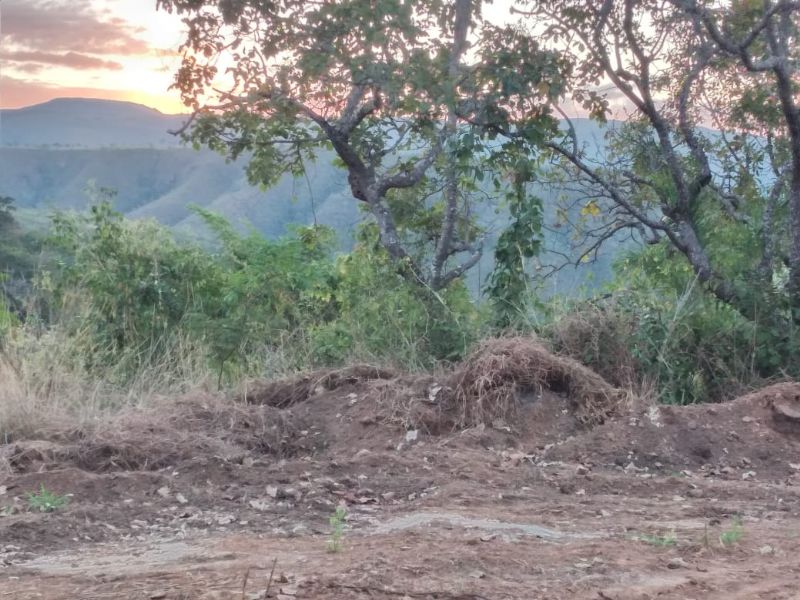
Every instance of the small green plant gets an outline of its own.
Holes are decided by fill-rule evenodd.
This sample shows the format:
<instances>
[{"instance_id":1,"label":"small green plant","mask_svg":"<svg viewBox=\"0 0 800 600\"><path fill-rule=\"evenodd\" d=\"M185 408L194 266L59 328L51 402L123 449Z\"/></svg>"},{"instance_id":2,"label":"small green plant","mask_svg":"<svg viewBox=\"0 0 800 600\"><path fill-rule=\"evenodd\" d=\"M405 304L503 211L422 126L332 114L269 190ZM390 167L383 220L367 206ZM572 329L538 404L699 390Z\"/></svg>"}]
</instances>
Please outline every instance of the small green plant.
<instances>
[{"instance_id":1,"label":"small green plant","mask_svg":"<svg viewBox=\"0 0 800 600\"><path fill-rule=\"evenodd\" d=\"M665 547L677 545L677 536L674 530L660 535L643 534L636 537L636 539L658 547Z\"/></svg>"},{"instance_id":2,"label":"small green plant","mask_svg":"<svg viewBox=\"0 0 800 600\"><path fill-rule=\"evenodd\" d=\"M344 524L347 516L346 510L344 506L338 505L333 515L328 519L331 527L331 536L328 545L328 551L334 553L341 551L341 542L343 535Z\"/></svg>"},{"instance_id":3,"label":"small green plant","mask_svg":"<svg viewBox=\"0 0 800 600\"><path fill-rule=\"evenodd\" d=\"M744 535L744 530L741 517L735 516L732 520L730 527L721 533L719 537L720 544L724 547L727 547L738 543Z\"/></svg>"},{"instance_id":4,"label":"small green plant","mask_svg":"<svg viewBox=\"0 0 800 600\"><path fill-rule=\"evenodd\" d=\"M31 510L45 513L55 511L66 506L70 502L67 496L57 494L45 488L44 484L42 484L38 493L28 493L28 505Z\"/></svg>"}]
</instances>

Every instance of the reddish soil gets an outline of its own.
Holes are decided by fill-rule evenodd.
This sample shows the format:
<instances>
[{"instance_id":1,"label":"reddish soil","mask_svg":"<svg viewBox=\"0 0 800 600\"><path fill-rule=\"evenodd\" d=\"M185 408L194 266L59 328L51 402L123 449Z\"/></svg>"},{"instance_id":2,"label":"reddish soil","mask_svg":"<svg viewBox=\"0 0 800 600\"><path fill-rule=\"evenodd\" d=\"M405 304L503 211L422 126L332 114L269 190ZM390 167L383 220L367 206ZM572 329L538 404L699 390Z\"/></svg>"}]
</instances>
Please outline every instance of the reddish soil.
<instances>
[{"instance_id":1,"label":"reddish soil","mask_svg":"<svg viewBox=\"0 0 800 600\"><path fill-rule=\"evenodd\" d=\"M445 384L434 379L363 373L328 381L309 377L293 386L259 388L244 401L202 396L182 399L157 414L129 415L97 430L50 435L47 441L19 441L0 448L0 548L0 599L351 599L783 599L800 598L800 437L794 413L800 408L800 384L784 383L721 405L690 407L646 407L617 415L592 428L575 416L573 399L549 390L520 392L515 412L463 430L434 426L446 410L437 398ZM69 505L48 513L32 512L27 497L41 487L69 497ZM347 516L338 552L330 551L331 517L338 503L346 506Z\"/></svg>"}]
</instances>

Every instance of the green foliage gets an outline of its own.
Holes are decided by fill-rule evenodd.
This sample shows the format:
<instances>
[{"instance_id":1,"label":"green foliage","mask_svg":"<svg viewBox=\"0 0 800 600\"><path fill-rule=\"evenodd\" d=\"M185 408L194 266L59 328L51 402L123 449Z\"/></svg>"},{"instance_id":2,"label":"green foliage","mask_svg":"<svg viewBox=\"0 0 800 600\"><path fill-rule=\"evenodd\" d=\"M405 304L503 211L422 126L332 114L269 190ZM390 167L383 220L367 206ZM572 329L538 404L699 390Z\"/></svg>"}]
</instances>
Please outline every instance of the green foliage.
<instances>
[{"instance_id":1,"label":"green foliage","mask_svg":"<svg viewBox=\"0 0 800 600\"><path fill-rule=\"evenodd\" d=\"M674 530L661 534L642 534L636 537L638 540L657 547L669 547L677 544L677 536Z\"/></svg>"},{"instance_id":2,"label":"green foliage","mask_svg":"<svg viewBox=\"0 0 800 600\"><path fill-rule=\"evenodd\" d=\"M538 255L541 247L542 203L539 198L526 195L523 179L516 184L514 193L508 194L511 223L500 235L495 246L495 264L487 286L487 292L493 305L495 324L502 329L519 323L526 310L526 305L531 297L530 278L526 270L526 260Z\"/></svg>"},{"instance_id":3,"label":"green foliage","mask_svg":"<svg viewBox=\"0 0 800 600\"><path fill-rule=\"evenodd\" d=\"M219 267L199 248L177 243L166 229L152 221L127 221L104 201L92 206L88 214L59 213L54 216L51 242L64 256L52 273L45 273L38 282L42 290L51 293L60 318L84 343L84 357L89 367L123 363L123 373L133 371L146 362L156 363L169 356L170 342L185 323L191 313L215 302L221 289Z\"/></svg>"},{"instance_id":4,"label":"green foliage","mask_svg":"<svg viewBox=\"0 0 800 600\"><path fill-rule=\"evenodd\" d=\"M583 361L616 385L646 382L656 385L661 402L679 404L724 400L763 380L786 375L798 376L798 337L789 320L781 316L780 308L765 294L756 296L758 282L749 282L759 308L757 320L748 319L733 307L714 298L697 280L684 258L663 243L624 256L616 265L616 276L603 299L566 301L558 298L548 305L542 332L558 349ZM735 258L729 260L733 272Z\"/></svg>"},{"instance_id":5,"label":"green foliage","mask_svg":"<svg viewBox=\"0 0 800 600\"><path fill-rule=\"evenodd\" d=\"M344 527L347 515L346 508L338 504L333 515L329 517L329 523L331 527L331 533L327 548L329 552L336 553L341 550Z\"/></svg>"},{"instance_id":6,"label":"green foliage","mask_svg":"<svg viewBox=\"0 0 800 600\"><path fill-rule=\"evenodd\" d=\"M12 277L28 277L32 274L35 262L35 258L41 248L41 241L35 233L22 228L15 217L15 208L13 199L8 197L0 197L0 274L5 274Z\"/></svg>"},{"instance_id":7,"label":"green foliage","mask_svg":"<svg viewBox=\"0 0 800 600\"><path fill-rule=\"evenodd\" d=\"M475 221L474 203L493 201L500 191L500 179L529 182L536 168L540 146L557 130L548 106L562 94L562 71L567 68L557 53L542 50L536 37L522 28L493 26L477 2L358 0L336 3L197 0L159 0L158 7L181 14L189 26L183 48L184 60L173 85L198 116L185 135L196 147L207 146L233 159L246 155L250 183L271 187L287 172L299 176L322 149L334 149L340 165L347 169L352 196L365 204L380 228L379 241L409 280L439 292L477 263L483 247ZM476 184L487 175L497 184L491 193L475 194ZM220 80L218 62L233 64Z\"/></svg>"},{"instance_id":8,"label":"green foliage","mask_svg":"<svg viewBox=\"0 0 800 600\"><path fill-rule=\"evenodd\" d=\"M280 350L291 357L290 369L339 364L355 359L382 361L416 369L432 366L436 361L460 359L474 339L478 315L464 285L457 281L438 293L410 284L376 241L375 227L364 227L360 244L350 255L333 256L334 234L325 227L297 227L286 237L270 241L256 232L240 233L221 217L199 208L195 209L219 242L214 252L175 240L169 231L151 221L129 221L111 209L109 202L99 202L86 214L55 214L51 243L60 250L61 260L38 277L38 289L49 296L51 324L65 327L76 344L78 356L88 371L112 369L121 382L151 364L165 370L180 368L176 344L194 343L201 350L220 384L264 369L254 357L263 356L265 350Z\"/></svg>"},{"instance_id":9,"label":"green foliage","mask_svg":"<svg viewBox=\"0 0 800 600\"><path fill-rule=\"evenodd\" d=\"M45 488L44 484L41 484L39 491L35 493L28 493L28 505L30 510L45 513L55 511L65 507L69 502L69 497L55 493Z\"/></svg>"},{"instance_id":10,"label":"green foliage","mask_svg":"<svg viewBox=\"0 0 800 600\"><path fill-rule=\"evenodd\" d=\"M728 547L737 544L744 536L744 529L741 517L737 516L732 519L730 526L720 534L719 538L720 544L724 547Z\"/></svg>"}]
</instances>

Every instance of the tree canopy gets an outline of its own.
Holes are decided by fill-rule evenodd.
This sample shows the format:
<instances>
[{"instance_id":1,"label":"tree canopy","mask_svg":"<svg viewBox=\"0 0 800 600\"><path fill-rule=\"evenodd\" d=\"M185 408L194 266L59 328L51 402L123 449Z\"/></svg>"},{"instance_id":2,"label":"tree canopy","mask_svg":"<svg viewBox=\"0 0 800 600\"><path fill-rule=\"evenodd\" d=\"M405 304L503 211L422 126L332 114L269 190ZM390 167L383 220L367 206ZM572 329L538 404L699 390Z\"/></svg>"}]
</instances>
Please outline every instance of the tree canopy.
<instances>
[{"instance_id":1,"label":"tree canopy","mask_svg":"<svg viewBox=\"0 0 800 600\"><path fill-rule=\"evenodd\" d=\"M482 253L485 231L474 222L470 208L484 179L493 193L503 195L508 181L516 194L534 177L539 146L553 134L556 122L550 115L549 103L560 94L561 73L565 66L557 53L542 51L535 37L521 28L495 26L484 17L480 0L422 0L348 0L340 2L233 0L159 0L159 8L183 14L188 31L182 62L174 83L195 115L183 133L197 144L210 146L232 158L247 155L250 180L268 186L286 172L301 174L320 148L331 147L348 172L351 191L377 225L381 245L412 279L435 290L445 287L478 262Z\"/></svg>"}]
</instances>

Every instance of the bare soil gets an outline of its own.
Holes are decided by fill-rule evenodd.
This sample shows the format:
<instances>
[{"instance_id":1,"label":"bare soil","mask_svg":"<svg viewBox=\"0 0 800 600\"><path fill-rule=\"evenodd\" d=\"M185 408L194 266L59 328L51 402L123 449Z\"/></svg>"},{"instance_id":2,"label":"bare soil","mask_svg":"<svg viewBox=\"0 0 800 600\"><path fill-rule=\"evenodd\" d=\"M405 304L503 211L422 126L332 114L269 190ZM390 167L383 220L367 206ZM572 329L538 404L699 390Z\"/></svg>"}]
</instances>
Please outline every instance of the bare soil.
<instances>
[{"instance_id":1,"label":"bare soil","mask_svg":"<svg viewBox=\"0 0 800 600\"><path fill-rule=\"evenodd\" d=\"M230 399L199 395L180 399L156 413L129 414L90 430L51 432L46 439L17 441L0 449L0 599L363 599L800 599L800 384L782 383L724 404L681 408L634 405L600 409L598 423L586 418L586 406L576 405L575 388L543 378L540 387L527 380L502 397L503 411L469 409L469 424L452 412L471 398L453 391L464 377L416 377L359 369L310 375L295 381L259 384L243 397ZM68 505L52 512L33 512L27 496L41 488L70 497ZM330 518L339 504L348 514L338 550L332 552Z\"/></svg>"}]
</instances>

